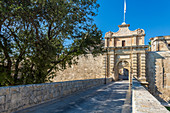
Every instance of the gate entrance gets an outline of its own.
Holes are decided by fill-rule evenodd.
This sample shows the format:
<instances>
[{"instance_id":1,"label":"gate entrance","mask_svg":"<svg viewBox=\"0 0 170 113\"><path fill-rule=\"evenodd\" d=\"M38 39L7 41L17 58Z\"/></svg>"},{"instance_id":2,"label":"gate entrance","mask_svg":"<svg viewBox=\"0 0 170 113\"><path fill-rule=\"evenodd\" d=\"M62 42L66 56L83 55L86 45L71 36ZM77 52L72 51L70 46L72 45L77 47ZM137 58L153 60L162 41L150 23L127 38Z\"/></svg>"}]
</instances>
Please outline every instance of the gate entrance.
<instances>
[{"instance_id":1,"label":"gate entrance","mask_svg":"<svg viewBox=\"0 0 170 113\"><path fill-rule=\"evenodd\" d=\"M128 80L129 78L130 73L128 72L130 72L129 69L130 69L129 64L127 61L120 61L117 66L117 75L119 80Z\"/></svg>"}]
</instances>

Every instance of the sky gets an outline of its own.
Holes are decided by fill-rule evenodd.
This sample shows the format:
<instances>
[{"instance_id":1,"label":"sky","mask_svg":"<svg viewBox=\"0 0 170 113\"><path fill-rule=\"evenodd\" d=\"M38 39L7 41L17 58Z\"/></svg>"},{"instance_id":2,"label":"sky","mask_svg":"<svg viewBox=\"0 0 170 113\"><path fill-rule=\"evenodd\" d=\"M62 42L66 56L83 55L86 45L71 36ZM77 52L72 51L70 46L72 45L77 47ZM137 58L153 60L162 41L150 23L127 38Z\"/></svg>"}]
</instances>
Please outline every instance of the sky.
<instances>
[{"instance_id":1,"label":"sky","mask_svg":"<svg viewBox=\"0 0 170 113\"><path fill-rule=\"evenodd\" d=\"M129 29L133 31L139 28L144 29L146 34L145 39L145 44L149 45L148 44L149 40L151 37L160 36L170 35L170 0L126 0L127 5L126 6L126 24L130 24L130 25ZM109 31L116 32L119 30L118 25L120 25L123 23L124 9L124 0L98 0L99 5L100 3L100 7L98 10L98 15L94 18L94 22L96 23L98 27L102 32L104 38L105 33Z\"/></svg>"}]
</instances>

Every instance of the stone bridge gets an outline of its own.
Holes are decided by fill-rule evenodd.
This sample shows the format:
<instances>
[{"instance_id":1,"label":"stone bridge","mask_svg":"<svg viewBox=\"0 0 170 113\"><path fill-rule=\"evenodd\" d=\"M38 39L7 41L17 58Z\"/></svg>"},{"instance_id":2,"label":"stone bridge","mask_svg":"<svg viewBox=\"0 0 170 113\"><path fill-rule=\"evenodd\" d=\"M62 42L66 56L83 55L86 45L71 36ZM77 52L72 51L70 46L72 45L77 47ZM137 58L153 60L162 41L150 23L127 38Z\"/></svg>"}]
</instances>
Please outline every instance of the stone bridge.
<instances>
[{"instance_id":1,"label":"stone bridge","mask_svg":"<svg viewBox=\"0 0 170 113\"><path fill-rule=\"evenodd\" d=\"M137 80L133 79L132 87L127 80L113 82L111 78L107 78L107 84L104 85L105 79L93 79L87 80L71 81L65 82L49 83L29 85L14 86L6 87L0 87L0 112L3 113L15 112L18 113L132 113L130 112L137 113L169 113L169 111L156 100Z\"/></svg>"}]
</instances>

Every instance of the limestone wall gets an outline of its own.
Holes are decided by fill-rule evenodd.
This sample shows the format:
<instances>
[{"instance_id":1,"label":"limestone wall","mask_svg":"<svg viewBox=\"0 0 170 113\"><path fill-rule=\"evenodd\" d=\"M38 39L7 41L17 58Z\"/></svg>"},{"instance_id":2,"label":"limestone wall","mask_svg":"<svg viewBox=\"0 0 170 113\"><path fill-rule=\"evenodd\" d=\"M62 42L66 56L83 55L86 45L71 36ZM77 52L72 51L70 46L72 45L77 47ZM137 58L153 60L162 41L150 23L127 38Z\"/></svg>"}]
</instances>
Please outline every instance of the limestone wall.
<instances>
[{"instance_id":1,"label":"limestone wall","mask_svg":"<svg viewBox=\"0 0 170 113\"><path fill-rule=\"evenodd\" d=\"M146 64L147 62L146 69L146 74L147 80L149 83L149 87L148 87L150 92L159 100L163 102L164 101L170 102L170 71L170 50L168 53L168 51L166 52L149 52L147 53Z\"/></svg>"},{"instance_id":2,"label":"limestone wall","mask_svg":"<svg viewBox=\"0 0 170 113\"><path fill-rule=\"evenodd\" d=\"M94 57L90 54L88 54L87 57L81 56L79 56L78 64L76 66L76 64L71 66L71 68L68 67L68 68L63 71L60 71L56 72L56 77L52 80L55 82L65 81L76 80L92 79L99 78L103 78L106 76L102 75L102 70L103 72L102 68L103 64L102 63L103 59L102 55L95 57Z\"/></svg>"},{"instance_id":3,"label":"limestone wall","mask_svg":"<svg viewBox=\"0 0 170 113\"><path fill-rule=\"evenodd\" d=\"M169 113L169 111L162 105L161 104L158 100L147 91L137 80L133 79L132 92L132 103L133 113Z\"/></svg>"},{"instance_id":4,"label":"limestone wall","mask_svg":"<svg viewBox=\"0 0 170 113\"><path fill-rule=\"evenodd\" d=\"M0 113L10 112L17 111L17 110L32 106L36 104L42 103L49 100L65 96L78 91L87 89L88 88L104 84L104 79L91 79L87 80L71 81L64 82L48 83L41 84L25 85L6 87L0 87ZM112 80L110 77L108 80L107 78L107 83L111 82Z\"/></svg>"}]
</instances>

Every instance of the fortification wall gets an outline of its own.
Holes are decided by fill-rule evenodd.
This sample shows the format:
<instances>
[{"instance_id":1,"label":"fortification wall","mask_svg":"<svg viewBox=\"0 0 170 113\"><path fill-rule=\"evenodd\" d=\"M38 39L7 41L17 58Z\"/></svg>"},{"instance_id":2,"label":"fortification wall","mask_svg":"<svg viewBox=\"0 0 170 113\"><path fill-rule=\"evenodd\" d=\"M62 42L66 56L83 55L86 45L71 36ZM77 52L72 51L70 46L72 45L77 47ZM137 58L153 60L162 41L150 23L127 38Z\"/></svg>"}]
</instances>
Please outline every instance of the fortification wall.
<instances>
[{"instance_id":1,"label":"fortification wall","mask_svg":"<svg viewBox=\"0 0 170 113\"><path fill-rule=\"evenodd\" d=\"M106 79L90 79L88 80L70 81L65 82L49 83L40 84L26 85L15 86L5 87L0 87L0 113L8 113L12 112L28 107L33 106L33 105L42 103L46 101L61 97L63 97L70 94L96 86L98 86L104 84L104 80ZM107 78L107 83L111 82L112 80L110 77L108 80Z\"/></svg>"},{"instance_id":2,"label":"fortification wall","mask_svg":"<svg viewBox=\"0 0 170 113\"><path fill-rule=\"evenodd\" d=\"M87 57L83 56L79 56L78 65L74 64L70 67L69 67L63 71L60 71L56 72L56 76L52 81L57 82L64 81L79 80L90 79L103 78L106 76L102 75L102 67L103 69L102 65L103 57L102 55L95 57L92 56L92 54L88 54Z\"/></svg>"},{"instance_id":3,"label":"fortification wall","mask_svg":"<svg viewBox=\"0 0 170 113\"><path fill-rule=\"evenodd\" d=\"M170 102L170 81L170 51L166 51L168 52L148 52L147 54L146 63L146 73L147 81L149 82L149 86L148 88L149 90L158 100L163 102L164 101Z\"/></svg>"}]
</instances>

